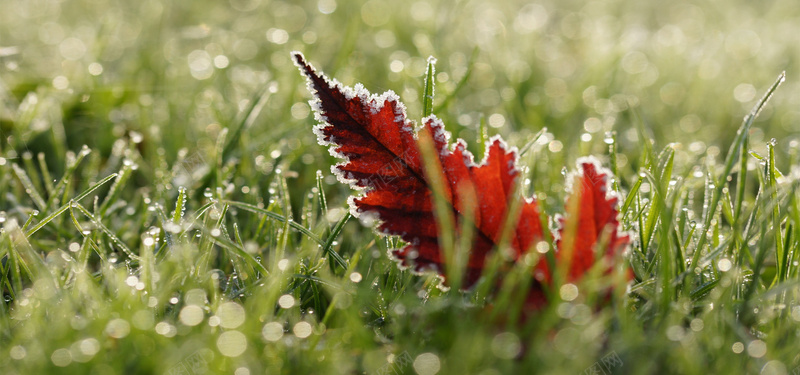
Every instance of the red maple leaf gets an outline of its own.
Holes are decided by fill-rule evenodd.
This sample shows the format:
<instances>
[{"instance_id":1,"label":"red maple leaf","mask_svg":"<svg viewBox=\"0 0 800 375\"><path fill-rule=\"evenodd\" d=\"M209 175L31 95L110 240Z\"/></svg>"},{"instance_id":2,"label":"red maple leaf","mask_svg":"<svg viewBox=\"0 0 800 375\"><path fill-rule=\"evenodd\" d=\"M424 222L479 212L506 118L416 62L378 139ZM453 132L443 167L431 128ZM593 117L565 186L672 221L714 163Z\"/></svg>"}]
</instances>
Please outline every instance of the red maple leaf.
<instances>
[{"instance_id":1,"label":"red maple leaf","mask_svg":"<svg viewBox=\"0 0 800 375\"><path fill-rule=\"evenodd\" d=\"M317 72L299 52L293 52L293 59L308 80L309 89L316 98L310 102L320 124L314 128L321 144L329 146L330 153L344 160L331 169L342 181L364 191L359 197L351 197L349 203L354 216L372 217L378 220L378 227L384 234L400 236L408 245L390 253L401 265L418 271L433 270L443 277L446 261L439 242L439 230L434 214L432 173L438 172L443 182L443 198L452 210L456 228L460 228L466 217L471 217L475 235L466 264L465 285L471 286L480 276L486 259L501 239L503 227L514 201L520 199L515 193L517 174L517 149L509 147L498 135L487 143L485 159L477 164L462 139L451 146L442 122L434 116L426 117L418 131L406 115L404 106L392 91L377 95L370 94L360 83L351 89ZM579 224L572 248L570 279L580 277L595 261L595 244L605 230L611 232L607 255L627 243L627 237L617 234L616 198L607 198L607 174L590 162L582 162ZM544 239L536 201L529 198L522 201L516 217L509 221L513 226L509 239L512 260L517 260ZM429 139L438 158L436 167L426 171L421 149L422 139ZM536 267L537 280L543 282L550 279L550 271L542 260Z\"/></svg>"},{"instance_id":2,"label":"red maple leaf","mask_svg":"<svg viewBox=\"0 0 800 375\"><path fill-rule=\"evenodd\" d=\"M619 231L618 212L616 208L618 201L617 195L611 188L609 178L611 172L601 166L595 157L585 157L578 160L579 170L566 178L572 182L571 193L565 206L568 213L573 202L577 208L577 217L574 221L574 233L566 233L570 230L566 225L569 220L565 217L556 217L559 227L557 234L557 258L560 263L569 263L567 274L567 281L576 281L599 261L606 262L606 270L611 271L613 256L630 242L629 234ZM551 278L549 272L545 267L537 275L537 279L542 280ZM569 242L562 239L565 234L570 235ZM596 247L601 244L605 245L601 250Z\"/></svg>"}]
</instances>

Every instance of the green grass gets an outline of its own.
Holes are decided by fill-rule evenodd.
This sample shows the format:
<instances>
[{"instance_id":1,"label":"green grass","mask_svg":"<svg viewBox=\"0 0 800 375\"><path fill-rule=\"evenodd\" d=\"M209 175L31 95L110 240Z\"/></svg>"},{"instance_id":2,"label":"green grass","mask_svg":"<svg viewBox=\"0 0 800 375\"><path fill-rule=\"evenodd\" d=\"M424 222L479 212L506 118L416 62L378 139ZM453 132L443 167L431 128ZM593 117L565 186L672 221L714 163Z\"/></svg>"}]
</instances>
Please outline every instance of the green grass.
<instances>
[{"instance_id":1,"label":"green grass","mask_svg":"<svg viewBox=\"0 0 800 375\"><path fill-rule=\"evenodd\" d=\"M491 374L532 372L578 374L604 365L607 373L793 373L800 365L800 202L797 197L800 129L798 2L789 0L716 2L551 1L367 2L233 0L226 2L0 0L0 291L0 372L4 374L73 373L348 373ZM350 189L335 180L328 167L337 161L315 139L305 83L289 59L297 49L327 74L349 85L361 82L372 92L397 91L415 120L432 111L479 156L481 140L500 133L511 145L524 148L525 193L533 192L547 215L565 211L564 167L572 170L578 157L595 154L616 173L624 228L635 236L625 262L637 275L630 285L619 275L592 274L577 285L580 294L574 300L571 287L551 286L553 302L524 321L517 319L530 271L522 262L505 276L503 286L493 295L485 283L467 292L438 290L435 278L401 271L385 255L399 240L382 237L346 214ZM426 57L437 57L436 74L426 72ZM424 83L435 78L436 90L431 102ZM788 72L784 86L771 85L782 71ZM764 92L773 96L762 109Z\"/></svg>"}]
</instances>

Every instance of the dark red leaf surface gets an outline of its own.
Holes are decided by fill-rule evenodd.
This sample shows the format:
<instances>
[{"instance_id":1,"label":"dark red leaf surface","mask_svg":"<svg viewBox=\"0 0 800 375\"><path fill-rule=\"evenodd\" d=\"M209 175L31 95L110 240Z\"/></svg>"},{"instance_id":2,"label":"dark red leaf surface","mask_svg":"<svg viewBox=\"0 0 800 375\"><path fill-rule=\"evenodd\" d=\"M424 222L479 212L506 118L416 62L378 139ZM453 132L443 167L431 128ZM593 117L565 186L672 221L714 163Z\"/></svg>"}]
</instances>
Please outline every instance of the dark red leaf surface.
<instances>
[{"instance_id":1,"label":"dark red leaf surface","mask_svg":"<svg viewBox=\"0 0 800 375\"><path fill-rule=\"evenodd\" d=\"M515 194L517 149L508 147L500 137L494 137L487 143L485 159L477 164L461 139L450 145L450 136L439 119L433 116L424 119L420 130L407 118L404 106L392 91L377 95L371 94L359 84L350 89L318 72L296 51L292 57L308 81L309 89L315 97L311 103L319 123L314 130L322 144L328 146L331 153L345 161L334 166L333 171L341 180L363 191L360 195L350 200L351 212L363 219L377 219L380 230L386 234L400 236L408 245L391 253L402 265L418 271L433 270L443 276L447 265L438 240L439 232L434 216L433 193L429 178L434 172L425 170L420 147L420 137L431 136L443 182L444 198L453 210L456 228L460 228L465 217L473 217L475 236L467 263L466 276L467 286L475 282L483 270L486 257L497 245L511 205L521 197ZM580 164L581 195L579 223L569 275L571 279L577 278L595 263L595 245L604 232L608 232L609 246L599 253L611 255L627 243L628 237L617 234L616 198L608 196L607 174L592 162L585 161ZM517 217L510 221L514 226L509 240L515 261L544 238L536 201L524 198ZM545 261L541 261L536 267L538 281L545 282L551 277Z\"/></svg>"}]
</instances>

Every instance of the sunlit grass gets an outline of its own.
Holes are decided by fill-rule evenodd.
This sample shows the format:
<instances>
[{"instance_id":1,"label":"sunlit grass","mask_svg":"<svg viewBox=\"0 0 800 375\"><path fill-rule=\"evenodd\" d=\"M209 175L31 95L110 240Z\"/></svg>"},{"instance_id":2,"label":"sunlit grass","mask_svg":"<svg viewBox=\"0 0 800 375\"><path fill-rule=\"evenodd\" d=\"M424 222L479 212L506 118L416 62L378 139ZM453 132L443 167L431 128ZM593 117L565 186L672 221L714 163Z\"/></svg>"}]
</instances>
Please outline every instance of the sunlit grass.
<instances>
[{"instance_id":1,"label":"sunlit grass","mask_svg":"<svg viewBox=\"0 0 800 375\"><path fill-rule=\"evenodd\" d=\"M0 0L0 291L0 373L271 373L506 373L539 372L576 374L600 367L609 373L792 373L798 367L800 206L796 190L800 121L797 66L800 5L792 1L639 3L619 0L584 2L353 2L337 1L121 2ZM596 155L617 174L623 224L635 237L625 261L637 275L629 285L622 275L593 275L575 286L551 286L552 303L526 320L517 320L523 285L511 281L494 295L485 284L466 292L438 290L435 279L399 270L385 254L398 240L379 236L347 214L348 188L335 180L328 168L336 160L316 142L307 91L288 54L300 49L315 65L346 84L363 83L371 92L396 91L415 120L432 111L480 156L479 140L498 133L519 149L533 140L522 159L525 193L534 193L546 215L564 211L566 181L562 169L571 169L579 156ZM782 70L788 77L757 116L748 116ZM433 103L425 100L426 57L437 57ZM525 263L506 275L507 280L525 280Z\"/></svg>"}]
</instances>

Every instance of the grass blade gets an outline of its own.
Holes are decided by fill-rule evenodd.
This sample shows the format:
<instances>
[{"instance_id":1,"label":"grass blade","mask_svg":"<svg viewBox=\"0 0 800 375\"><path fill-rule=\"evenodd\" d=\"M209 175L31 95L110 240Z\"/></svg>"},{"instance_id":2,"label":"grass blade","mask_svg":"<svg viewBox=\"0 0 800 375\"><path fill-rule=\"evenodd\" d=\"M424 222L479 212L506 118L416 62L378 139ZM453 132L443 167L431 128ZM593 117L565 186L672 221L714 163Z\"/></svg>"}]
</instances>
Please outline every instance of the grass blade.
<instances>
[{"instance_id":1,"label":"grass blade","mask_svg":"<svg viewBox=\"0 0 800 375\"><path fill-rule=\"evenodd\" d=\"M708 207L708 213L704 218L703 225L700 229L700 235L691 263L690 269L694 269L702 253L704 246L707 241L707 233L710 226L720 200L727 178L730 174L737 160L741 155L741 151L746 143L749 136L749 131L753 123L758 115L777 89L785 80L785 72L782 72L760 100L745 117L727 154L723 170L716 182Z\"/></svg>"},{"instance_id":2,"label":"grass blade","mask_svg":"<svg viewBox=\"0 0 800 375\"><path fill-rule=\"evenodd\" d=\"M288 220L283 216L274 212L263 209L251 204L243 202L224 200L222 202L248 211L266 216L281 223L285 223ZM325 245L325 242L308 229L290 219L289 220L289 226L321 245Z\"/></svg>"},{"instance_id":3,"label":"grass blade","mask_svg":"<svg viewBox=\"0 0 800 375\"><path fill-rule=\"evenodd\" d=\"M45 218L30 229L26 231L26 236L29 237L55 218L70 208L72 202L68 202L68 203L62 206L50 215ZM85 198L94 191L105 184L109 181L117 176L117 174L111 174L93 185L72 200L74 202L78 202Z\"/></svg>"},{"instance_id":4,"label":"grass blade","mask_svg":"<svg viewBox=\"0 0 800 375\"><path fill-rule=\"evenodd\" d=\"M47 206L44 200L31 180L25 170L20 167L16 163L12 163L12 167L16 175L25 189L25 191L31 198L36 205L40 210L45 210Z\"/></svg>"},{"instance_id":5,"label":"grass blade","mask_svg":"<svg viewBox=\"0 0 800 375\"><path fill-rule=\"evenodd\" d=\"M424 118L430 116L433 112L433 106L435 79L435 65L437 61L433 56L429 56L427 60L427 65L426 74L424 82L423 96L422 100L423 108L423 112L422 117Z\"/></svg>"}]
</instances>

